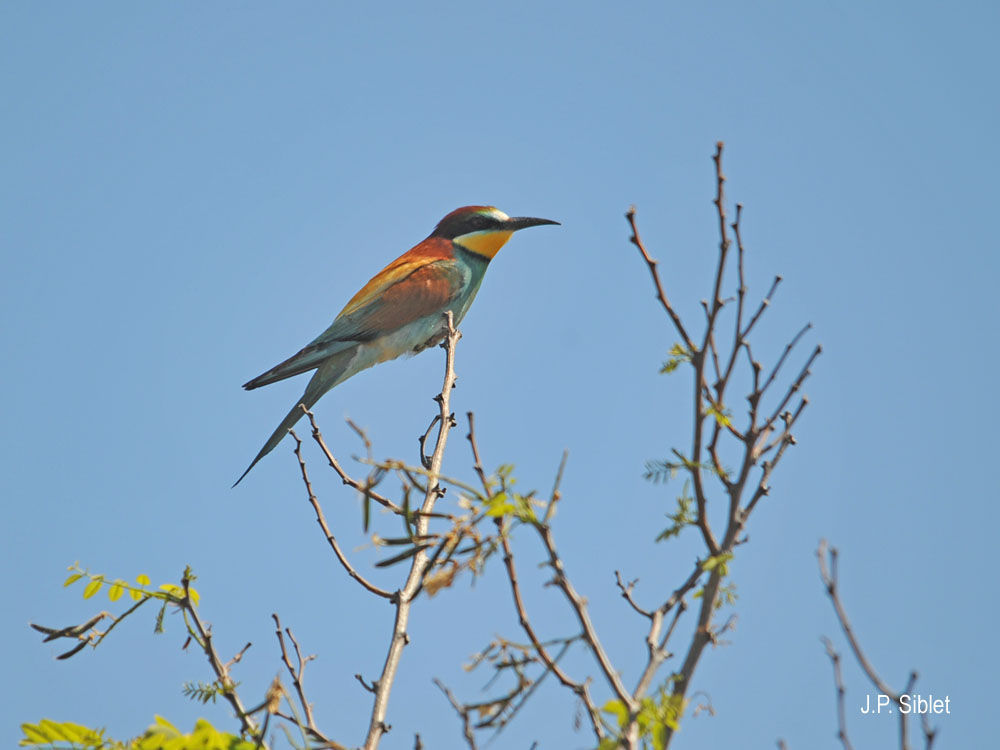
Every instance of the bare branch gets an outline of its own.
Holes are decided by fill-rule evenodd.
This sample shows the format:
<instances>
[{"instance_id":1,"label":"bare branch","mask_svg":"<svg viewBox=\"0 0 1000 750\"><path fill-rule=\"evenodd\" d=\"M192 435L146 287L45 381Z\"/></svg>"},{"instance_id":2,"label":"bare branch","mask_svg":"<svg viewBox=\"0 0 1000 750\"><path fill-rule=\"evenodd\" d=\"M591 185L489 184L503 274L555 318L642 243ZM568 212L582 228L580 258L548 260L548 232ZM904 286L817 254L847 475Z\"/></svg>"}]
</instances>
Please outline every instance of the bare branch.
<instances>
[{"instance_id":1,"label":"bare branch","mask_svg":"<svg viewBox=\"0 0 1000 750\"><path fill-rule=\"evenodd\" d=\"M443 692L462 721L463 727L463 736L468 746L469 750L477 750L477 746L470 717L470 711L468 707L461 704L447 687L435 677L432 682Z\"/></svg>"},{"instance_id":2,"label":"bare branch","mask_svg":"<svg viewBox=\"0 0 1000 750\"><path fill-rule=\"evenodd\" d=\"M314 511L317 522L335 555L350 577L359 583L368 591L382 598L392 599L394 595L370 582L357 571L343 553L333 533L326 522L325 516L312 488L308 475L306 465L301 452L302 442L293 430L289 430L289 434L293 437L295 444L294 451L299 463L301 475L308 495L308 500Z\"/></svg>"},{"instance_id":3,"label":"bare branch","mask_svg":"<svg viewBox=\"0 0 1000 750\"><path fill-rule=\"evenodd\" d=\"M912 692L918 678L917 671L911 671L904 689L900 692L896 692L882 679L864 653L858 640L839 596L838 555L837 549L829 546L826 540L821 540L816 553L818 559L821 578L842 630L846 637L856 660L872 684L882 694L888 697L899 708L900 726L900 750L909 750L909 711L905 710L902 699ZM930 749L937 733L924 715L921 724L925 739L925 747Z\"/></svg>"},{"instance_id":4,"label":"bare branch","mask_svg":"<svg viewBox=\"0 0 1000 750\"><path fill-rule=\"evenodd\" d=\"M420 549L413 555L408 575L403 587L392 596L396 611L392 636L381 675L373 685L375 696L364 750L374 750L388 727L385 721L389 698L404 647L409 641L407 629L411 606L414 598L421 587L428 557L426 549ZM446 351L445 373L440 394L434 398L439 404L439 418L437 438L428 469L427 490L415 526L417 537L427 534L428 519L426 514L432 512L441 490L438 479L449 432L454 423L450 408L450 397L457 378L454 368L455 349L461 334L455 327L452 313L445 312L446 332L442 346Z\"/></svg>"},{"instance_id":5,"label":"bare branch","mask_svg":"<svg viewBox=\"0 0 1000 750\"><path fill-rule=\"evenodd\" d=\"M600 714L589 693L588 682L579 682L570 678L550 655L537 636L527 614L521 594L515 564L508 537L503 531L503 519L496 519L497 528L504 554L504 563L520 625L531 642L534 649L549 670L554 674L561 684L574 692L582 702L587 712L595 736L599 742L605 735L600 722ZM584 637L591 643L584 627ZM585 611L582 617L586 617Z\"/></svg>"},{"instance_id":6,"label":"bare branch","mask_svg":"<svg viewBox=\"0 0 1000 750\"><path fill-rule=\"evenodd\" d=\"M657 292L657 297L666 311L689 352L694 353L696 349L692 340L689 336L679 316L674 309L668 299L662 285L657 268L658 262L649 255L639 235L635 220L636 209L633 205L625 215L629 222L632 232L630 240L639 250L649 269Z\"/></svg>"},{"instance_id":7,"label":"bare branch","mask_svg":"<svg viewBox=\"0 0 1000 750\"><path fill-rule=\"evenodd\" d=\"M555 573L554 582L563 592L583 630L583 636L599 666L605 679L617 698L632 712L636 709L636 702L625 687L618 672L614 667L599 638L590 618L586 603L575 589L567 576L563 562L556 549L551 529L548 525L536 522L534 526L539 535L548 554L550 566Z\"/></svg>"},{"instance_id":8,"label":"bare branch","mask_svg":"<svg viewBox=\"0 0 1000 750\"><path fill-rule=\"evenodd\" d=\"M635 602L632 596L633 587L638 583L638 579L634 579L626 584L623 580L619 571L615 571L616 584L620 591L622 596L637 613L649 619L653 618L653 613L642 608Z\"/></svg>"},{"instance_id":9,"label":"bare branch","mask_svg":"<svg viewBox=\"0 0 1000 750\"><path fill-rule=\"evenodd\" d=\"M847 734L847 729L845 703L845 689L842 677L840 655L834 648L832 642L824 636L822 640L832 664L837 698L838 731L837 736L845 750L853 750Z\"/></svg>"},{"instance_id":10,"label":"bare branch","mask_svg":"<svg viewBox=\"0 0 1000 750\"><path fill-rule=\"evenodd\" d=\"M191 599L190 590L190 581L187 571L181 581L185 599L180 604L194 626L195 632L199 640L199 645L205 654L222 689L222 694L232 708L244 731L254 737L258 737L258 730L256 724L246 711L236 691L235 684L229 674L227 666L223 664L216 651L212 639L211 628L204 625L199 616L198 612Z\"/></svg>"},{"instance_id":11,"label":"bare branch","mask_svg":"<svg viewBox=\"0 0 1000 750\"><path fill-rule=\"evenodd\" d=\"M282 660L293 681L300 705L303 711L308 729L316 738L328 743L329 739L322 735L316 726L312 711L312 705L305 696L303 681L304 670L307 663L316 657L312 656L303 657L299 646L290 629L282 629L281 623L277 614L273 612L272 617L275 622L276 629L275 633L280 647ZM293 666L286 648L284 637L286 632L293 645L298 665Z\"/></svg>"},{"instance_id":12,"label":"bare branch","mask_svg":"<svg viewBox=\"0 0 1000 750\"><path fill-rule=\"evenodd\" d=\"M468 410L467 415L469 426L469 431L466 436L470 444L474 462L474 469L481 483L486 498L491 495L491 491L487 477L484 470L480 456L475 434L475 428L474 413Z\"/></svg>"},{"instance_id":13,"label":"bare branch","mask_svg":"<svg viewBox=\"0 0 1000 750\"><path fill-rule=\"evenodd\" d=\"M324 454L330 466L338 475L344 484L350 486L366 497L371 499L394 512L399 513L403 510L389 499L377 492L367 483L359 482L346 473L338 461L331 453L318 427L314 416L312 412L303 408L304 412L309 419L312 431L312 436ZM348 419L348 424L357 429L353 422ZM363 440L367 441L367 437L361 432Z\"/></svg>"},{"instance_id":14,"label":"bare branch","mask_svg":"<svg viewBox=\"0 0 1000 750\"><path fill-rule=\"evenodd\" d=\"M838 619L851 647L856 659L871 681L881 693L889 696L894 702L898 700L898 694L889 687L876 672L862 650L860 644L855 635L845 610L839 598L837 562L838 553L836 549L828 546L825 540L822 540L817 550L817 556L819 563L821 577Z\"/></svg>"}]
</instances>

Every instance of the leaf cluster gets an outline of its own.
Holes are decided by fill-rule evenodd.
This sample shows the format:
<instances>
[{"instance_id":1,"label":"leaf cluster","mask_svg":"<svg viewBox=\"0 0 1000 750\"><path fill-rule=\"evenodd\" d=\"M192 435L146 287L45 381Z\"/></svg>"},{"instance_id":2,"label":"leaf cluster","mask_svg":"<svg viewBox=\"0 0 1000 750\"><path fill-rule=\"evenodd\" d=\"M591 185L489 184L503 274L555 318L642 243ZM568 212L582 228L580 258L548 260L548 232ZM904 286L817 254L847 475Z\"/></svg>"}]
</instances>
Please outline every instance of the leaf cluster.
<instances>
[{"instance_id":1,"label":"leaf cluster","mask_svg":"<svg viewBox=\"0 0 1000 750\"><path fill-rule=\"evenodd\" d=\"M23 735L19 746L46 750L189 750L194 747L203 750L254 750L255 744L232 734L216 730L207 720L199 719L191 733L185 734L164 718L156 716L153 724L139 737L124 741L116 740L105 736L105 729L93 729L70 722L60 722L44 719L37 724L21 724Z\"/></svg>"}]
</instances>

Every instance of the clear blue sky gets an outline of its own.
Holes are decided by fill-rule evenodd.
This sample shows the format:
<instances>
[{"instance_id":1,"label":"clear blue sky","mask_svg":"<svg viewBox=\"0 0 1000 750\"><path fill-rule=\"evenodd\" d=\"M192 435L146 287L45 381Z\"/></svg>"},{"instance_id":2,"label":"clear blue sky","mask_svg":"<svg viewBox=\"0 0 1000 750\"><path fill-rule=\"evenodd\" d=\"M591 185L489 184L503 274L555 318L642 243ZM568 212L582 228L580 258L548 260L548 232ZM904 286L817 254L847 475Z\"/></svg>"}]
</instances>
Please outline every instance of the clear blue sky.
<instances>
[{"instance_id":1,"label":"clear blue sky","mask_svg":"<svg viewBox=\"0 0 1000 750\"><path fill-rule=\"evenodd\" d=\"M821 536L841 547L844 596L862 640L886 679L899 688L915 666L921 692L951 696L952 716L940 717L940 747L977 747L992 733L997 505L995 374L998 368L996 188L998 171L997 10L993 3L632 3L499 3L80 3L5 2L0 8L0 195L3 543L6 696L0 708L2 744L14 744L18 723L48 717L107 726L118 737L141 731L157 712L188 728L199 714L230 727L226 708L194 705L179 694L182 681L211 678L201 655L182 652L179 621L154 639L149 615L128 624L98 651L57 663L26 622L74 623L104 604L59 587L74 559L108 575L174 580L190 562L223 652L254 643L237 674L249 696L261 694L278 667L269 613L277 611L318 659L308 678L320 723L343 742L360 743L368 701L352 674L373 675L383 659L390 614L344 577L316 531L288 443L264 460L236 491L229 487L303 388L301 379L247 394L238 386L307 343L378 268L423 237L454 206L482 202L564 223L518 235L498 256L463 327L454 411L476 411L486 464L515 463L522 486L548 488L563 448L571 451L556 534L568 568L630 683L642 654L642 625L617 596L611 571L643 579L637 593L651 597L687 572L696 544L652 545L675 491L642 481L642 463L688 441L687 380L655 374L674 339L627 234L623 213L631 203L682 313L697 318L716 250L710 155L717 139L726 141L730 197L744 203L750 291L762 295L775 272L786 278L759 342L765 357L808 319L826 350L807 389L812 405L734 564L740 621L728 647L707 651L693 686L710 694L717 715L686 720L678 747L771 746L780 735L795 749L836 747L833 684L819 635L840 636L812 555ZM518 636L498 566L471 591L466 582L416 609L384 747L408 748L417 729L429 747L457 747L459 724L429 680L436 675L473 700L482 678L466 678L460 665L495 633ZM381 455L413 459L443 364L437 350L366 372L323 398L316 411L334 449L345 458L358 449L343 416L367 426ZM549 690L495 746L587 747L589 736L572 734L573 701ZM365 544L355 503L309 451L319 490L348 549ZM896 722L849 712L855 746L891 745ZM554 591L532 587L528 604L550 635L566 613ZM466 446L456 438L445 466L468 477ZM867 686L848 665L848 700L860 702ZM522 543L522 568L532 570L541 553ZM367 571L375 556L366 548L353 557Z\"/></svg>"}]
</instances>

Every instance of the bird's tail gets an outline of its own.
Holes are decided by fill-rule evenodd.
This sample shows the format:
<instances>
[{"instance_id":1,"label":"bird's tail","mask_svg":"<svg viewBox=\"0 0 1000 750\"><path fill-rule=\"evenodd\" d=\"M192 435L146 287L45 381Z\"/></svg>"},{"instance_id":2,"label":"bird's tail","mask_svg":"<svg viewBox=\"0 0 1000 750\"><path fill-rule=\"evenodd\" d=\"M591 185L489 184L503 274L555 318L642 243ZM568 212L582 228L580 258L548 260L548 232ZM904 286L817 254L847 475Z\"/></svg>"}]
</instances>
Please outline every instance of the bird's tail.
<instances>
[{"instance_id":1,"label":"bird's tail","mask_svg":"<svg viewBox=\"0 0 1000 750\"><path fill-rule=\"evenodd\" d=\"M233 486L238 485L242 480L259 461L274 449L304 414L303 407L310 410L323 394L354 373L349 371L350 365L355 355L355 351L344 351L323 363L310 380L302 396L271 435L260 451Z\"/></svg>"}]
</instances>

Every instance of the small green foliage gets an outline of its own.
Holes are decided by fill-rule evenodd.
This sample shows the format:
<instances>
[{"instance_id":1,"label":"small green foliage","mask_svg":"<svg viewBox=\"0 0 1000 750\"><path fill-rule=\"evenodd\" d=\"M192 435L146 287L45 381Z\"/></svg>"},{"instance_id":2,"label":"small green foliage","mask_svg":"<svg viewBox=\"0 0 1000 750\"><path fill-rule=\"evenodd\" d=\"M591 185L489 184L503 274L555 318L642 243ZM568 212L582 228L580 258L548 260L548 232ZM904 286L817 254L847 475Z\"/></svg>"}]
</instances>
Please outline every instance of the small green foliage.
<instances>
[{"instance_id":1,"label":"small green foliage","mask_svg":"<svg viewBox=\"0 0 1000 750\"><path fill-rule=\"evenodd\" d=\"M645 462L645 469L643 474L643 478L656 484L665 483L677 477L677 472L681 466L681 464L664 460L650 460Z\"/></svg>"},{"instance_id":2,"label":"small green foliage","mask_svg":"<svg viewBox=\"0 0 1000 750\"><path fill-rule=\"evenodd\" d=\"M666 684L658 688L654 694L641 699L638 712L634 719L643 750L662 750L666 747L668 732L677 730L685 705L684 696L671 694L666 687L673 681L669 679ZM614 699L608 701L602 708L603 712L612 715L618 725L618 736L605 738L598 746L598 750L614 750L620 746L620 740L631 721L628 710L621 700Z\"/></svg>"},{"instance_id":3,"label":"small green foliage","mask_svg":"<svg viewBox=\"0 0 1000 750\"><path fill-rule=\"evenodd\" d=\"M136 577L136 581L139 585L139 588L129 586L128 589L130 597L136 602L145 597L144 587L150 584L150 578L144 574L141 574Z\"/></svg>"},{"instance_id":4,"label":"small green foliage","mask_svg":"<svg viewBox=\"0 0 1000 750\"><path fill-rule=\"evenodd\" d=\"M218 697L224 697L228 692L232 692L240 683L236 683L228 690L217 680L211 683L197 682L188 682L184 683L182 690L183 695L201 703L206 704L210 702L215 703Z\"/></svg>"},{"instance_id":5,"label":"small green foliage","mask_svg":"<svg viewBox=\"0 0 1000 750\"><path fill-rule=\"evenodd\" d=\"M43 719L37 724L22 724L21 728L24 735L19 744L25 747L48 748L109 748L114 747L118 744L104 739L104 729L94 730L81 725L70 722L59 723L48 719Z\"/></svg>"},{"instance_id":6,"label":"small green foliage","mask_svg":"<svg viewBox=\"0 0 1000 750\"><path fill-rule=\"evenodd\" d=\"M116 579L112 584L108 592L109 600L114 602L121 598L125 588L128 584L120 579Z\"/></svg>"},{"instance_id":7,"label":"small green foliage","mask_svg":"<svg viewBox=\"0 0 1000 750\"><path fill-rule=\"evenodd\" d=\"M707 559L702 563L703 570L710 572L717 571L721 580L729 575L728 563L735 556L730 552L726 552ZM715 610L727 605L733 605L737 599L736 586L733 582L723 584L719 587L715 605ZM704 594L704 586L693 593L694 599L702 598Z\"/></svg>"},{"instance_id":8,"label":"small green foliage","mask_svg":"<svg viewBox=\"0 0 1000 750\"><path fill-rule=\"evenodd\" d=\"M677 453L678 460L646 460L643 478L654 483L665 483L672 479L676 478L678 472L682 469L689 471L699 470L708 472L714 475L728 477L730 472L726 469L719 471L709 462L694 462Z\"/></svg>"},{"instance_id":9,"label":"small green foliage","mask_svg":"<svg viewBox=\"0 0 1000 750\"><path fill-rule=\"evenodd\" d=\"M722 405L718 405L710 403L706 411L706 415L714 417L717 423L723 427L728 427L732 424L731 419L732 415L730 410L726 409Z\"/></svg>"},{"instance_id":10,"label":"small green foliage","mask_svg":"<svg viewBox=\"0 0 1000 750\"><path fill-rule=\"evenodd\" d=\"M256 745L235 735L216 730L208 721L201 719L197 721L193 732L186 734L158 715L142 736L124 742L105 737L105 729L96 730L69 722L58 723L44 718L37 724L21 724L23 735L20 746L48 750L194 750L254 750Z\"/></svg>"},{"instance_id":11,"label":"small green foliage","mask_svg":"<svg viewBox=\"0 0 1000 750\"><path fill-rule=\"evenodd\" d=\"M163 623L166 611L167 603L168 602L164 601L157 614L154 625L154 634L162 634L164 631Z\"/></svg>"},{"instance_id":12,"label":"small green foliage","mask_svg":"<svg viewBox=\"0 0 1000 750\"><path fill-rule=\"evenodd\" d=\"M503 518L511 516L525 523L537 523L537 516L533 506L542 504L534 497L533 491L526 495L516 492L512 489L517 483L517 479L513 474L515 466L511 464L502 464L497 469L494 475L487 480L487 486L497 490L484 500L485 516L495 518Z\"/></svg>"},{"instance_id":13,"label":"small green foliage","mask_svg":"<svg viewBox=\"0 0 1000 750\"><path fill-rule=\"evenodd\" d=\"M679 535L682 529L695 523L696 517L692 509L695 499L689 495L690 481L688 480L684 485L681 495L677 497L677 508L675 512L666 514L672 523L658 535L655 541L660 542Z\"/></svg>"},{"instance_id":14,"label":"small green foliage","mask_svg":"<svg viewBox=\"0 0 1000 750\"><path fill-rule=\"evenodd\" d=\"M610 714L614 717L617 722L619 727L624 727L628 720L628 709L622 701L617 699L611 699L602 708L602 712Z\"/></svg>"},{"instance_id":15,"label":"small green foliage","mask_svg":"<svg viewBox=\"0 0 1000 750\"><path fill-rule=\"evenodd\" d=\"M710 572L718 568L719 576L725 578L728 574L728 563L734 556L732 552L724 552L706 559L702 564L703 570Z\"/></svg>"},{"instance_id":16,"label":"small green foliage","mask_svg":"<svg viewBox=\"0 0 1000 750\"><path fill-rule=\"evenodd\" d=\"M738 597L736 584L731 582L720 586L716 606L716 610L727 605L731 606L734 605Z\"/></svg>"},{"instance_id":17,"label":"small green foliage","mask_svg":"<svg viewBox=\"0 0 1000 750\"><path fill-rule=\"evenodd\" d=\"M150 578L144 574L138 574L135 584L131 584L120 578L114 579L108 587L108 597L111 602L117 602L126 591L134 602L149 598L155 598L176 603L184 598L184 588L176 584L164 584L159 587L160 591L151 591L145 588L150 584ZM88 599L99 593L107 582L107 578L102 574L93 574L75 564L67 568L73 573L62 583L65 588L82 579L89 580L83 591L83 598ZM192 602L197 605L200 598L197 590L189 586L188 589ZM195 580L189 569L185 573L189 580Z\"/></svg>"},{"instance_id":18,"label":"small green foliage","mask_svg":"<svg viewBox=\"0 0 1000 750\"><path fill-rule=\"evenodd\" d=\"M675 343L672 347L669 352L670 357L663 364L659 372L661 374L672 374L680 365L691 361L691 354L686 347L679 343Z\"/></svg>"},{"instance_id":19,"label":"small green foliage","mask_svg":"<svg viewBox=\"0 0 1000 750\"><path fill-rule=\"evenodd\" d=\"M504 485L508 486L516 484L516 479L513 475L515 467L513 464L501 464L497 469L496 473L499 479L503 481Z\"/></svg>"},{"instance_id":20,"label":"small green foliage","mask_svg":"<svg viewBox=\"0 0 1000 750\"><path fill-rule=\"evenodd\" d=\"M531 503L537 502L531 495L525 496L518 493L506 492L500 492L486 500L485 505L487 517L499 518L508 516L512 516L526 523L534 523L537 518Z\"/></svg>"},{"instance_id":21,"label":"small green foliage","mask_svg":"<svg viewBox=\"0 0 1000 750\"><path fill-rule=\"evenodd\" d=\"M412 557L422 550L434 545L426 543L421 543L415 545L401 553L387 559L375 563L375 567L381 568L388 567L408 559Z\"/></svg>"},{"instance_id":22,"label":"small green foliage","mask_svg":"<svg viewBox=\"0 0 1000 750\"><path fill-rule=\"evenodd\" d=\"M99 592L104 583L103 576L94 576L84 589L83 596L84 599L89 599Z\"/></svg>"},{"instance_id":23,"label":"small green foliage","mask_svg":"<svg viewBox=\"0 0 1000 750\"><path fill-rule=\"evenodd\" d=\"M508 496L506 492L499 492L487 499L485 504L487 517L501 517L514 512L515 508L514 503L508 500Z\"/></svg>"}]
</instances>

